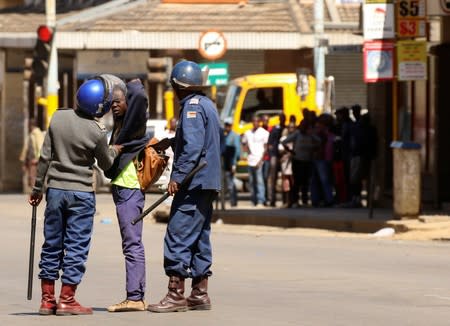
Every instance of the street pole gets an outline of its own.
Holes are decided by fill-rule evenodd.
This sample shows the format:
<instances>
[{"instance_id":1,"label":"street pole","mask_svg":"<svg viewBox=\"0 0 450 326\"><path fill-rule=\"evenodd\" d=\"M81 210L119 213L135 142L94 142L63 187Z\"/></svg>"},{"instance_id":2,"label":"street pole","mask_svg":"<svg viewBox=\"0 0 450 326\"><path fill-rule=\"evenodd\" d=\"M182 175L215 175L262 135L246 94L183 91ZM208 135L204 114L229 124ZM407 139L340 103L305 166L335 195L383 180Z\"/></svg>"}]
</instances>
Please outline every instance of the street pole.
<instances>
[{"instance_id":1,"label":"street pole","mask_svg":"<svg viewBox=\"0 0 450 326\"><path fill-rule=\"evenodd\" d=\"M316 104L319 109L323 109L324 105L324 90L325 68L325 50L323 42L324 42L324 4L323 0L315 0L314 5L314 27L315 37L314 60L314 71L316 79Z\"/></svg>"},{"instance_id":2,"label":"street pole","mask_svg":"<svg viewBox=\"0 0 450 326\"><path fill-rule=\"evenodd\" d=\"M58 107L58 90L59 86L58 79L58 62L56 42L55 39L52 43L49 65L47 80L47 127L49 124L52 116ZM47 26L54 28L56 27L56 9L55 0L46 0L46 22ZM54 37L56 33L54 33Z\"/></svg>"}]
</instances>

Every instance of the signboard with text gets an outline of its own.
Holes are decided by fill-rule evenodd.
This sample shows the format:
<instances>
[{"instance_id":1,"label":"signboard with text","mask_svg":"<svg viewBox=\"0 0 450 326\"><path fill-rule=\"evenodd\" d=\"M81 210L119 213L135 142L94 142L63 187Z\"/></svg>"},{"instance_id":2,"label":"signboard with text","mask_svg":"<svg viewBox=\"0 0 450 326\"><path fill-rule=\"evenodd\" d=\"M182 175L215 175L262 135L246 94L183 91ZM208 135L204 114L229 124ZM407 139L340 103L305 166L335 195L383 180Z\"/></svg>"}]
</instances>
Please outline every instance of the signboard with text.
<instances>
[{"instance_id":1,"label":"signboard with text","mask_svg":"<svg viewBox=\"0 0 450 326\"><path fill-rule=\"evenodd\" d=\"M425 0L401 0L397 2L397 36L401 38L406 37L422 37L426 36L426 5Z\"/></svg>"},{"instance_id":2,"label":"signboard with text","mask_svg":"<svg viewBox=\"0 0 450 326\"><path fill-rule=\"evenodd\" d=\"M394 10L394 4L390 3L372 3L368 4L364 4L363 9L363 18L364 24L363 29L364 39L369 40L386 39L390 39L395 37Z\"/></svg>"},{"instance_id":3,"label":"signboard with text","mask_svg":"<svg viewBox=\"0 0 450 326\"><path fill-rule=\"evenodd\" d=\"M415 80L423 80L427 79L427 41L419 41L409 40L407 41L401 41L397 42L397 51L398 73L398 80L402 81Z\"/></svg>"},{"instance_id":4,"label":"signboard with text","mask_svg":"<svg viewBox=\"0 0 450 326\"><path fill-rule=\"evenodd\" d=\"M220 86L227 85L229 80L228 66L228 62L217 62L213 63L203 63L199 64L202 70L206 67L209 69L207 84L208 85L213 85Z\"/></svg>"},{"instance_id":5,"label":"signboard with text","mask_svg":"<svg viewBox=\"0 0 450 326\"><path fill-rule=\"evenodd\" d=\"M370 83L379 81L392 80L394 77L394 65L393 61L395 44L391 41L371 41L369 42L364 42L363 56L364 62L364 82Z\"/></svg>"}]
</instances>

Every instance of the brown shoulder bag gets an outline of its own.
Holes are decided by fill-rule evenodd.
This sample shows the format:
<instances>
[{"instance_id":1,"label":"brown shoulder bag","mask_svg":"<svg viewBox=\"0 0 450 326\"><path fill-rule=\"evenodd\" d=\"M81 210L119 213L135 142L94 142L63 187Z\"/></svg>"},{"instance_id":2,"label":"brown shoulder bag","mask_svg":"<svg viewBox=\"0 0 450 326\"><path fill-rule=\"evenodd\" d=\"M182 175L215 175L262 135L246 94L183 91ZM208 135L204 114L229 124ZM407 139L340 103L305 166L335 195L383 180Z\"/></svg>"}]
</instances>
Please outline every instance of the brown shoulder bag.
<instances>
[{"instance_id":1,"label":"brown shoulder bag","mask_svg":"<svg viewBox=\"0 0 450 326\"><path fill-rule=\"evenodd\" d=\"M163 151L156 151L152 146L150 146L160 141L158 139L153 137L146 145L144 149L140 153L135 161L135 164L137 172L138 180L142 191L145 191L159 179L165 170L167 166L169 158Z\"/></svg>"}]
</instances>

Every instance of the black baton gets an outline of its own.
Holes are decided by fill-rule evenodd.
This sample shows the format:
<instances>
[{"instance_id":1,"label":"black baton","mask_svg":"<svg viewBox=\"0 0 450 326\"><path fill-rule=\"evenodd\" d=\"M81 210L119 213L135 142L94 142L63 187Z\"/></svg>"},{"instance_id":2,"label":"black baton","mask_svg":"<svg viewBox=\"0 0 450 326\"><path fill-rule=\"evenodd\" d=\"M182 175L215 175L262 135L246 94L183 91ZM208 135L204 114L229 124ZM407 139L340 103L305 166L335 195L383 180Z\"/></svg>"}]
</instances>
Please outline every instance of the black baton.
<instances>
[{"instance_id":1,"label":"black baton","mask_svg":"<svg viewBox=\"0 0 450 326\"><path fill-rule=\"evenodd\" d=\"M131 224L134 225L141 220L170 196L168 192L166 191L157 201L144 211L137 217L133 220L132 220ZM180 188L184 187L192 178L195 174L207 165L206 161L202 161L190 172L180 184Z\"/></svg>"},{"instance_id":2,"label":"black baton","mask_svg":"<svg viewBox=\"0 0 450 326\"><path fill-rule=\"evenodd\" d=\"M27 299L30 300L32 299L33 276L34 258L35 241L36 221L36 216L37 206L33 205L32 208L31 230L30 241L29 265L28 278L28 282Z\"/></svg>"}]
</instances>

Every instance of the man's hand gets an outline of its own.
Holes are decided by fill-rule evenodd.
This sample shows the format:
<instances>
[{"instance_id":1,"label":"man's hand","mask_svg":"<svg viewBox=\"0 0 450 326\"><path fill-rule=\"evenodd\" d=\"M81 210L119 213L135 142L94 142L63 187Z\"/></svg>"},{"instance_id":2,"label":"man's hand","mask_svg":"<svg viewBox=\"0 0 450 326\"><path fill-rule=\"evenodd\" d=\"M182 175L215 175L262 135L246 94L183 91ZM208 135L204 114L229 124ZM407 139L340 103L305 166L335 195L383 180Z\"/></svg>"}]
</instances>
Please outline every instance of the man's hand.
<instances>
[{"instance_id":1,"label":"man's hand","mask_svg":"<svg viewBox=\"0 0 450 326\"><path fill-rule=\"evenodd\" d=\"M163 151L167 149L172 143L172 139L170 138L165 138L156 143L151 145L156 151Z\"/></svg>"},{"instance_id":2,"label":"man's hand","mask_svg":"<svg viewBox=\"0 0 450 326\"><path fill-rule=\"evenodd\" d=\"M43 197L42 193L38 193L33 191L30 195L28 200L30 205L34 206L38 206L40 203Z\"/></svg>"},{"instance_id":3,"label":"man's hand","mask_svg":"<svg viewBox=\"0 0 450 326\"><path fill-rule=\"evenodd\" d=\"M236 171L236 165L233 165L231 168L231 174L234 175L235 175Z\"/></svg>"},{"instance_id":4,"label":"man's hand","mask_svg":"<svg viewBox=\"0 0 450 326\"><path fill-rule=\"evenodd\" d=\"M169 195L173 196L175 194L179 191L179 185L178 183L174 181L170 181L168 185L167 192L168 190Z\"/></svg>"}]
</instances>

